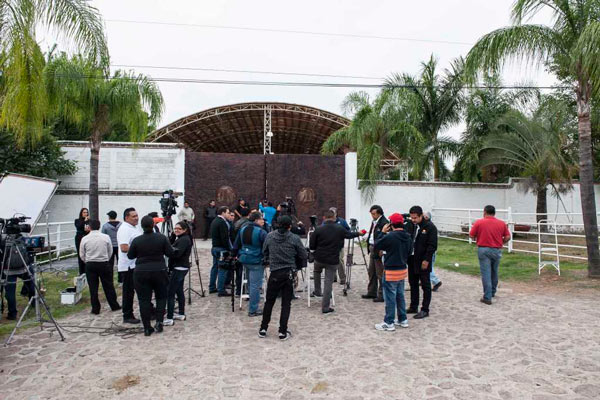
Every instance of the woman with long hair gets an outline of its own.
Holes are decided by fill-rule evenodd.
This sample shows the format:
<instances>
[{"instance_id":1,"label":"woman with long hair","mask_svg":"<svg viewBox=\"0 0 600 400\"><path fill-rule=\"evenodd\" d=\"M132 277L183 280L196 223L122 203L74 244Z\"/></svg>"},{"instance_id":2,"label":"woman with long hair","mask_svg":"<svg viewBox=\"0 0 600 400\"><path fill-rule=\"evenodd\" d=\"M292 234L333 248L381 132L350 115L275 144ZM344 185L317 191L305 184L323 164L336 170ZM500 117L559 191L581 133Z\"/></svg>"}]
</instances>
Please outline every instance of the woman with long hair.
<instances>
[{"instance_id":1,"label":"woman with long hair","mask_svg":"<svg viewBox=\"0 0 600 400\"><path fill-rule=\"evenodd\" d=\"M190 233L189 225L183 221L179 221L174 228L174 233L172 237L172 244L175 249L175 255L169 259L169 271L170 275L167 298L167 317L164 321L164 326L170 326L174 324L174 320L179 320L183 321L186 319L185 310L185 303L184 286L185 278L189 271L191 250L193 245ZM178 313L174 315L175 297L177 295L178 309Z\"/></svg>"},{"instance_id":2,"label":"woman with long hair","mask_svg":"<svg viewBox=\"0 0 600 400\"><path fill-rule=\"evenodd\" d=\"M85 274L85 262L80 258L80 254L79 249L82 238L89 233L90 229L89 224L89 210L86 208L82 208L77 219L75 219L74 224L76 229L75 240L75 245L78 258L79 275Z\"/></svg>"}]
</instances>

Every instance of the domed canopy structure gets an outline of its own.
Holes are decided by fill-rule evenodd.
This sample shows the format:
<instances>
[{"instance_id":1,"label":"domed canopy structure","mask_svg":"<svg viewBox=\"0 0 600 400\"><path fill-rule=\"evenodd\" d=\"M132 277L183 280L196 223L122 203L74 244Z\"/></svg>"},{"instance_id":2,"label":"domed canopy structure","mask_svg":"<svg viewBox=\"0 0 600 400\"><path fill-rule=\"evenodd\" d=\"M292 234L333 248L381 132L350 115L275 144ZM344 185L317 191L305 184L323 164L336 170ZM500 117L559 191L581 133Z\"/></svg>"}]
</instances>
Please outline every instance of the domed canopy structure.
<instances>
[{"instance_id":1,"label":"domed canopy structure","mask_svg":"<svg viewBox=\"0 0 600 400\"><path fill-rule=\"evenodd\" d=\"M319 154L323 143L333 132L348 125L350 121L344 117L312 107L285 103L256 103L252 102L223 106L199 112L180 119L153 132L150 136L151 142L178 142L195 152L232 153L263 154L263 152L279 154ZM271 142L269 151L265 150L269 147L269 138Z\"/></svg>"}]
</instances>

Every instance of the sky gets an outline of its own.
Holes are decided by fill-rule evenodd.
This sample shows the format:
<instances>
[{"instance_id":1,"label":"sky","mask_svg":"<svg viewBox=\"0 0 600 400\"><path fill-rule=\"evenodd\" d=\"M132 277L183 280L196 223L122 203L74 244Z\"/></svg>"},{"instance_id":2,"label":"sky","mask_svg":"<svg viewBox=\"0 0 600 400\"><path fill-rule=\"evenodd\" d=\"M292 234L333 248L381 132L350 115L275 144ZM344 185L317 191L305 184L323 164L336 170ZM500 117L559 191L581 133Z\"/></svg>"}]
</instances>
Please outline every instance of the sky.
<instances>
[{"instance_id":1,"label":"sky","mask_svg":"<svg viewBox=\"0 0 600 400\"><path fill-rule=\"evenodd\" d=\"M303 73L384 78L395 72L417 74L421 63L433 55L439 60L440 70L449 66L452 59L468 52L470 45L487 32L509 24L511 0L333 1L197 1L104 0L92 2L104 17L112 67L129 69L158 78L170 78L345 83L380 83L381 79L366 79L263 74L244 72L235 73L147 68L147 66ZM160 82L159 86L165 99L165 110L159 127L207 108L242 102L261 101L277 101L303 104L342 114L341 102L354 88L282 87ZM543 72L513 67L505 71L505 83L553 83L552 78ZM460 124L446 132L457 139L463 128ZM289 31L337 34L331 35L293 33ZM368 93L375 95L378 89L369 89ZM357 36L378 36L374 39Z\"/></svg>"}]
</instances>

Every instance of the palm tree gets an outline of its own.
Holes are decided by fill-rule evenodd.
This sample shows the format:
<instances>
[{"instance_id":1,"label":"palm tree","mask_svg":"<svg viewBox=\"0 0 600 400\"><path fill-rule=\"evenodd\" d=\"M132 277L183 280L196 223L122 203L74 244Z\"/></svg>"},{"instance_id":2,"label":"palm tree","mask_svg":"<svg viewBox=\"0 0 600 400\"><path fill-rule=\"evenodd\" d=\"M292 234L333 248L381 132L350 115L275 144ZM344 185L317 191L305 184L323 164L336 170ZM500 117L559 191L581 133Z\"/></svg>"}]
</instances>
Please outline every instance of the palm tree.
<instances>
[{"instance_id":1,"label":"palm tree","mask_svg":"<svg viewBox=\"0 0 600 400\"><path fill-rule=\"evenodd\" d=\"M525 61L531 65L543 64L560 79L571 83L577 104L579 148L579 174L583 219L588 257L588 276L600 278L600 255L594 186L594 177L591 129L591 109L593 97L597 96L600 89L600 4L598 0L515 0L512 11L513 25L490 32L481 38L470 51L466 60L466 72L468 76L476 76L477 72L498 72L508 60ZM551 25L524 24L541 11L550 11L553 17Z\"/></svg>"},{"instance_id":2,"label":"palm tree","mask_svg":"<svg viewBox=\"0 0 600 400\"><path fill-rule=\"evenodd\" d=\"M544 98L530 118L519 111L511 110L497 120L488 136L484 140L483 146L479 154L481 166L498 165L506 165L527 179L522 183L526 192L531 190L537 197L536 206L537 222L547 219L547 199L548 185L553 189L555 195L566 192L572 187L571 180L575 173L575 163L569 151L569 144L575 128L570 114L564 105L554 103L552 98ZM543 225L541 230L545 232L547 227Z\"/></svg>"},{"instance_id":3,"label":"palm tree","mask_svg":"<svg viewBox=\"0 0 600 400\"><path fill-rule=\"evenodd\" d=\"M143 75L135 75L118 70L111 76L80 55L70 59L64 54L49 62L45 71L46 86L49 98L57 106L57 113L67 121L75 124L87 132L91 143L89 196L89 210L92 218L98 218L98 169L101 141L117 126L125 126L132 141L140 141L145 139L149 122L157 123L163 111L163 98L156 84Z\"/></svg>"},{"instance_id":4,"label":"palm tree","mask_svg":"<svg viewBox=\"0 0 600 400\"><path fill-rule=\"evenodd\" d=\"M36 39L36 30L40 28L57 33L60 40L65 40L83 53L96 64L104 67L108 67L108 51L101 18L97 10L86 1L82 0L1 0L0 5L0 65L6 81L1 94L0 124L14 132L20 144L34 144L40 141L44 133L44 124L50 110L42 77L45 63L44 56Z\"/></svg>"},{"instance_id":5,"label":"palm tree","mask_svg":"<svg viewBox=\"0 0 600 400\"><path fill-rule=\"evenodd\" d=\"M390 78L386 80L386 90L407 98L413 103L412 109L418 111L413 117L412 125L422 134L426 144L425 151L420 159L421 163L418 173L418 178L422 180L426 172L433 170L434 180L440 180L442 173L447 171L443 162L445 158L456 153L458 149L458 143L448 136L440 135L444 130L460 121L460 114L462 102L462 60L455 61L442 77L437 74L437 61L432 55L427 62L422 63L422 70L420 76L416 78L406 74L395 74Z\"/></svg>"},{"instance_id":6,"label":"palm tree","mask_svg":"<svg viewBox=\"0 0 600 400\"><path fill-rule=\"evenodd\" d=\"M344 148L353 150L358 153L358 177L361 181L360 188L367 191L367 195L372 192L374 183L382 177L381 163L383 159L401 155L406 159L416 156L420 147L421 134L406 120L408 111L397 97L389 92L383 91L372 101L366 92L353 92L344 101L342 107L346 115L354 115L350 125L335 132L325 141L322 147L322 154L333 154Z\"/></svg>"}]
</instances>

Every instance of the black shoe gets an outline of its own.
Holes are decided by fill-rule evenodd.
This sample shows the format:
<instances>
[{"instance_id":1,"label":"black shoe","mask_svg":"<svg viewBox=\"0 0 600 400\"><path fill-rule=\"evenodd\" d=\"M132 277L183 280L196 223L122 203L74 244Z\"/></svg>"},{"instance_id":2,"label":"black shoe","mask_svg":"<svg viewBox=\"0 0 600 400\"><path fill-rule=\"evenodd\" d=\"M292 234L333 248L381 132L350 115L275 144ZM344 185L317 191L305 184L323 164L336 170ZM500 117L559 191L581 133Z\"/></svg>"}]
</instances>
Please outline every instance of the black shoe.
<instances>
[{"instance_id":1,"label":"black shoe","mask_svg":"<svg viewBox=\"0 0 600 400\"><path fill-rule=\"evenodd\" d=\"M263 312L260 310L257 311L252 313L248 313L249 318L250 317L254 317L263 315Z\"/></svg>"},{"instance_id":2,"label":"black shoe","mask_svg":"<svg viewBox=\"0 0 600 400\"><path fill-rule=\"evenodd\" d=\"M150 328L144 329L144 336L150 336L154 331L155 333L155 329L151 327Z\"/></svg>"},{"instance_id":3,"label":"black shoe","mask_svg":"<svg viewBox=\"0 0 600 400\"><path fill-rule=\"evenodd\" d=\"M437 283L437 284L433 286L432 291L436 292L442 285L442 282L441 281Z\"/></svg>"},{"instance_id":4,"label":"black shoe","mask_svg":"<svg viewBox=\"0 0 600 400\"><path fill-rule=\"evenodd\" d=\"M123 319L123 323L134 324L139 324L141 321L138 319L134 317L129 317L131 318L125 318Z\"/></svg>"},{"instance_id":5,"label":"black shoe","mask_svg":"<svg viewBox=\"0 0 600 400\"><path fill-rule=\"evenodd\" d=\"M154 328L157 333L159 333L163 332L163 323L161 322L156 322L155 326Z\"/></svg>"},{"instance_id":6,"label":"black shoe","mask_svg":"<svg viewBox=\"0 0 600 400\"><path fill-rule=\"evenodd\" d=\"M218 297L231 297L231 293L225 292L221 292L223 293L218 293Z\"/></svg>"},{"instance_id":7,"label":"black shoe","mask_svg":"<svg viewBox=\"0 0 600 400\"><path fill-rule=\"evenodd\" d=\"M16 320L17 318L17 314L8 314L6 318L8 320Z\"/></svg>"},{"instance_id":8,"label":"black shoe","mask_svg":"<svg viewBox=\"0 0 600 400\"><path fill-rule=\"evenodd\" d=\"M100 314L100 310L91 310L91 314L98 315Z\"/></svg>"},{"instance_id":9,"label":"black shoe","mask_svg":"<svg viewBox=\"0 0 600 400\"><path fill-rule=\"evenodd\" d=\"M382 298L377 298L373 299L373 302L380 303L380 302L384 302L384 299Z\"/></svg>"},{"instance_id":10,"label":"black shoe","mask_svg":"<svg viewBox=\"0 0 600 400\"><path fill-rule=\"evenodd\" d=\"M265 338L267 333L267 330L265 329L260 329L258 334L259 338Z\"/></svg>"},{"instance_id":11,"label":"black shoe","mask_svg":"<svg viewBox=\"0 0 600 400\"><path fill-rule=\"evenodd\" d=\"M429 313L425 311L421 311L415 315L414 318L417 319L421 319L425 318L429 316Z\"/></svg>"},{"instance_id":12,"label":"black shoe","mask_svg":"<svg viewBox=\"0 0 600 400\"><path fill-rule=\"evenodd\" d=\"M115 308L112 308L111 311L117 311L122 310L122 308L120 305Z\"/></svg>"},{"instance_id":13,"label":"black shoe","mask_svg":"<svg viewBox=\"0 0 600 400\"><path fill-rule=\"evenodd\" d=\"M412 309L410 308L406 310L406 313L409 314L417 314L418 312L418 310L416 309Z\"/></svg>"},{"instance_id":14,"label":"black shoe","mask_svg":"<svg viewBox=\"0 0 600 400\"><path fill-rule=\"evenodd\" d=\"M322 294L316 294L313 290L313 293L312 291L310 297L322 297Z\"/></svg>"},{"instance_id":15,"label":"black shoe","mask_svg":"<svg viewBox=\"0 0 600 400\"><path fill-rule=\"evenodd\" d=\"M330 309L324 310L321 312L324 314L333 313L335 310L332 308L328 308Z\"/></svg>"},{"instance_id":16,"label":"black shoe","mask_svg":"<svg viewBox=\"0 0 600 400\"><path fill-rule=\"evenodd\" d=\"M215 289L213 290L209 290L209 294L217 293L219 291Z\"/></svg>"},{"instance_id":17,"label":"black shoe","mask_svg":"<svg viewBox=\"0 0 600 400\"><path fill-rule=\"evenodd\" d=\"M374 295L365 294L365 295L360 296L364 299L374 299L377 297Z\"/></svg>"},{"instance_id":18,"label":"black shoe","mask_svg":"<svg viewBox=\"0 0 600 400\"><path fill-rule=\"evenodd\" d=\"M492 305L492 301L490 300L484 299L486 298L481 298L480 301L481 302L488 305Z\"/></svg>"},{"instance_id":19,"label":"black shoe","mask_svg":"<svg viewBox=\"0 0 600 400\"><path fill-rule=\"evenodd\" d=\"M279 339L282 341L284 341L290 338L292 335L290 331L286 331L286 333L279 333Z\"/></svg>"}]
</instances>

